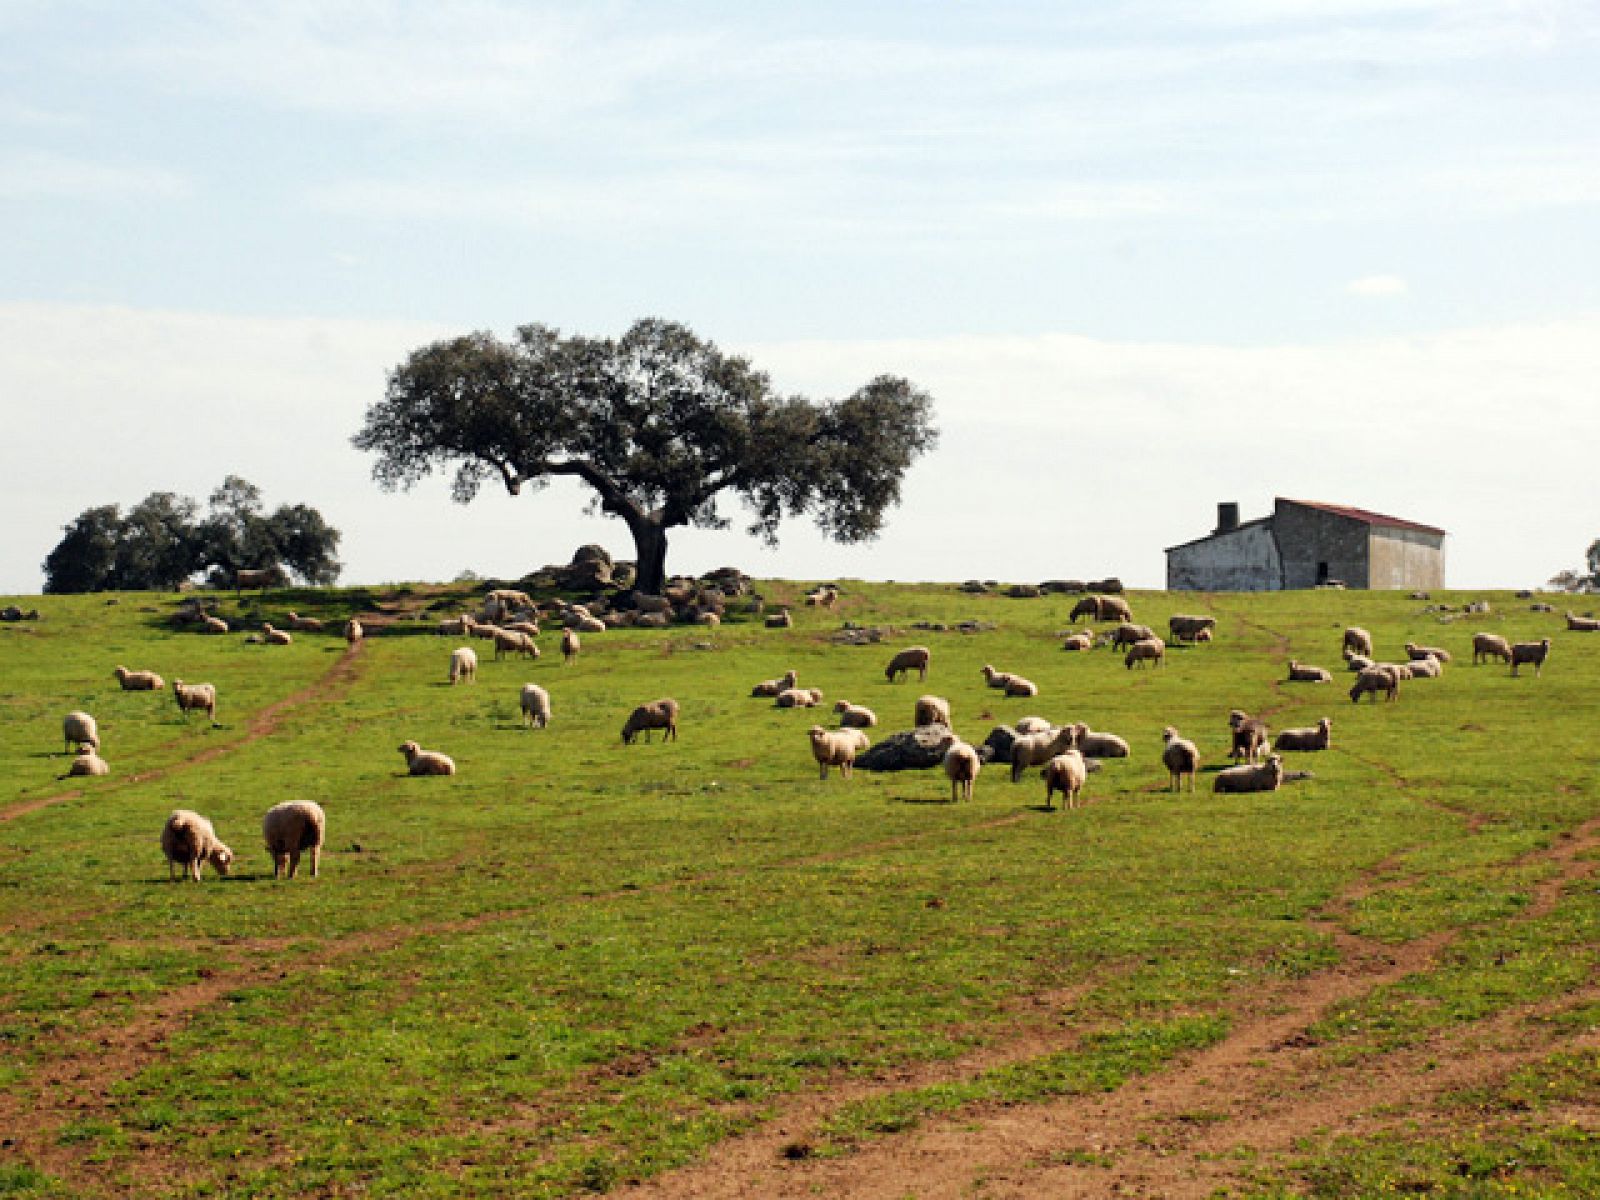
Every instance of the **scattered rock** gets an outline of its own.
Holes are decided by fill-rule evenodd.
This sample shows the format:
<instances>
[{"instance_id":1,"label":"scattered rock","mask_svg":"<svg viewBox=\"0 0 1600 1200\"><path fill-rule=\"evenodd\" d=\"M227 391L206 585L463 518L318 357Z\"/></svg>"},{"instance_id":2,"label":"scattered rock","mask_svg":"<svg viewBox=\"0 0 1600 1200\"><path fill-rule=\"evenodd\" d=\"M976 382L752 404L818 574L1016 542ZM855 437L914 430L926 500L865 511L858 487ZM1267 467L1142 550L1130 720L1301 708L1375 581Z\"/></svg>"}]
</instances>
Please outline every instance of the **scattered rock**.
<instances>
[{"instance_id":1,"label":"scattered rock","mask_svg":"<svg viewBox=\"0 0 1600 1200\"><path fill-rule=\"evenodd\" d=\"M957 738L948 726L935 724L923 726L890 735L871 747L855 761L856 768L871 771L892 771L926 769L941 765L945 753Z\"/></svg>"}]
</instances>

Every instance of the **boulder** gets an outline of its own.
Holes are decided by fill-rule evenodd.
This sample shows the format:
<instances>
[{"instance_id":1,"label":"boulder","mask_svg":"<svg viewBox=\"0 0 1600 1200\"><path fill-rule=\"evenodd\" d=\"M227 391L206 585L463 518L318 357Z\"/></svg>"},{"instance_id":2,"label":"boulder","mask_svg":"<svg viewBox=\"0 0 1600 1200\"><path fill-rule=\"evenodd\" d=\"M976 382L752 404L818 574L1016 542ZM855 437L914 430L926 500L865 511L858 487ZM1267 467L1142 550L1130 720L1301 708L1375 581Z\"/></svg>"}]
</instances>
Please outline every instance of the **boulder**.
<instances>
[{"instance_id":1,"label":"boulder","mask_svg":"<svg viewBox=\"0 0 1600 1200\"><path fill-rule=\"evenodd\" d=\"M1006 594L1012 598L1039 598L1042 594L1041 589L1037 586L1029 584L1014 584L1007 589Z\"/></svg>"},{"instance_id":2,"label":"boulder","mask_svg":"<svg viewBox=\"0 0 1600 1200\"><path fill-rule=\"evenodd\" d=\"M948 726L934 724L924 726L890 735L872 746L855 760L855 768L871 771L894 771L932 768L942 765L944 754L957 738Z\"/></svg>"}]
</instances>

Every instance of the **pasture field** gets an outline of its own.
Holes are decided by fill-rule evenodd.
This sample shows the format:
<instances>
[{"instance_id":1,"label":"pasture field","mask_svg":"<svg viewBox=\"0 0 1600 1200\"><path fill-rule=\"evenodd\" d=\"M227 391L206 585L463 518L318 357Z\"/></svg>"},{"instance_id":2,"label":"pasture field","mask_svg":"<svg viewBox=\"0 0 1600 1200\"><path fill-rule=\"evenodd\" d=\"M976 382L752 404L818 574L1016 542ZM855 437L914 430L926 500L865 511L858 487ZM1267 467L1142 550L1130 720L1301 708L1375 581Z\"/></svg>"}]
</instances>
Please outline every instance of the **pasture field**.
<instances>
[{"instance_id":1,"label":"pasture field","mask_svg":"<svg viewBox=\"0 0 1600 1200\"><path fill-rule=\"evenodd\" d=\"M792 601L793 630L742 624L593 634L569 668L546 631L539 661L497 661L483 641L476 685L447 686L448 641L402 619L351 653L332 632L272 648L173 628L174 596L29 597L41 621L1 626L0 969L0 1197L933 1196L1600 1196L1600 634L1580 635L1507 593L1435 594L1436 601L1490 600L1492 613L1446 621L1400 593L1131 594L1135 618L1163 630L1172 612L1211 612L1220 622L1213 645L1171 649L1164 669L1125 670L1120 654L1059 650L1073 596L1018 600L943 586L848 583L837 614L798 606L804 583L764 582L768 601ZM1134 752L1091 776L1083 809L1045 812L1039 776L986 768L971 803L953 804L941 771L819 779L804 732L843 697L877 710L875 737L906 727L923 691L950 698L957 732L977 744L995 724L1033 713L1123 734ZM1213 795L1233 706L1265 716L1274 730L1333 717L1333 749L1287 763L1314 776L1261 795ZM1374 631L1380 658L1400 658L1405 640L1446 646L1456 657L1441 679L1409 682L1396 703L1349 703L1338 644L1348 622ZM281 623L285 609L340 619L353 609L460 611L466 588L300 591L222 600L224 616ZM320 801L330 822L320 878L274 882L259 831L264 810L292 797ZM171 884L156 838L173 807L203 811L238 855L230 878ZM110 675L118 663L219 686L219 728L181 719L169 693L121 693ZM61 715L78 707L98 716L111 777L66 780ZM1470 662L1477 629L1555 641L1542 677ZM618 731L631 706L666 694L682 703L680 740L622 746ZM1168 723L1199 743L1207 764L1197 794L1170 794L1158 751ZM749 688L792 667L827 696L825 710L777 710ZM455 757L457 777L408 779L396 747L407 738ZM927 683L885 681L891 651L920 642L934 653ZM553 693L552 726L525 731L516 706L524 680ZM1043 694L1013 701L982 685L983 663L1028 675ZM893 630L881 646L834 645L841 619ZM1333 686L1284 683L1290 656L1333 669ZM913 624L993 623L977 633L917 630Z\"/></svg>"}]
</instances>

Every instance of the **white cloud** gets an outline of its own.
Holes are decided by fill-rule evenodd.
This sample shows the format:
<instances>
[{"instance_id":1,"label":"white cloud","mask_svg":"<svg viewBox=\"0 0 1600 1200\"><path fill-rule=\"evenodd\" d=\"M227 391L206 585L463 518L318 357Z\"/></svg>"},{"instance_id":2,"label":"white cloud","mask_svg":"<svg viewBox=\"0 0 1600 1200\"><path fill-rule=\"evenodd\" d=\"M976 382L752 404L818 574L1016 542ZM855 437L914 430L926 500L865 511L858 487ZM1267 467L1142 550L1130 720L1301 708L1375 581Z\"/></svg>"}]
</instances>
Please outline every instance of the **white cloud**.
<instances>
[{"instance_id":1,"label":"white cloud","mask_svg":"<svg viewBox=\"0 0 1600 1200\"><path fill-rule=\"evenodd\" d=\"M1366 297L1382 297L1404 295L1409 291L1408 283L1403 277L1389 274L1378 274L1361 277L1350 281L1344 287L1345 292L1352 295Z\"/></svg>"},{"instance_id":2,"label":"white cloud","mask_svg":"<svg viewBox=\"0 0 1600 1200\"><path fill-rule=\"evenodd\" d=\"M10 199L123 198L135 197L176 198L188 194L189 184L181 175L155 167L91 161L48 152L20 150L0 156L0 198Z\"/></svg>"}]
</instances>

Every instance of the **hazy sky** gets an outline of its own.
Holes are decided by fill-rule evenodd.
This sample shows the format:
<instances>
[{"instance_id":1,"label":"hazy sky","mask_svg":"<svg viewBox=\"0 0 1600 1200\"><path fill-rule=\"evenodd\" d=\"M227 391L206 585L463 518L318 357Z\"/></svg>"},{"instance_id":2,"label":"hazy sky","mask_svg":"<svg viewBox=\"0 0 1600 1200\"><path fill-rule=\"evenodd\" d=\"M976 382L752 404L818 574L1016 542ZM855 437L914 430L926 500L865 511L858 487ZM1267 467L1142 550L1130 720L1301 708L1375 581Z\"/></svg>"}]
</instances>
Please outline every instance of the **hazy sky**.
<instances>
[{"instance_id":1,"label":"hazy sky","mask_svg":"<svg viewBox=\"0 0 1600 1200\"><path fill-rule=\"evenodd\" d=\"M532 322L613 335L643 315L673 318L768 370L781 391L840 396L883 371L909 376L936 396L943 441L907 478L904 502L877 543L844 549L791 522L775 552L738 533L677 532L668 569L701 571L726 563L791 578L1012 579L1118 574L1134 585L1161 585L1164 548L1208 532L1220 499L1262 516L1276 495L1357 505L1445 527L1452 586L1530 586L1579 561L1600 526L1600 6L1589 0L1151 0L1147 3L486 3L0 0L0 466L6 500L0 593L38 591L41 562L78 511L167 489L203 499L226 473L245 475L277 503L310 502L342 531L346 583L522 573L594 540L632 556L622 524L583 517L576 487L453 505L439 476L406 495L380 493L349 438L405 353L430 339Z\"/></svg>"}]
</instances>

